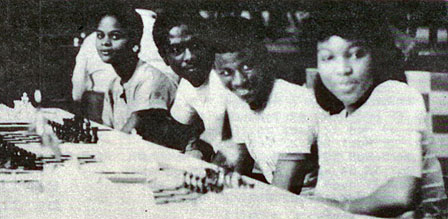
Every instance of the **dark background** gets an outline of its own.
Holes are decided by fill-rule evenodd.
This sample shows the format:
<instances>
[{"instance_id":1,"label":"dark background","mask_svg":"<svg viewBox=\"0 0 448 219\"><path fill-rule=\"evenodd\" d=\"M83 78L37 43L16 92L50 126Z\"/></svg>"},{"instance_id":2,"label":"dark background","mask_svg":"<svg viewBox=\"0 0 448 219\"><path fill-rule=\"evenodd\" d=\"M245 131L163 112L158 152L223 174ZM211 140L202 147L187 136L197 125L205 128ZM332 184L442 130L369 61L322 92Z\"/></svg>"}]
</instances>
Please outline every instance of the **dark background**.
<instances>
[{"instance_id":1,"label":"dark background","mask_svg":"<svg viewBox=\"0 0 448 219\"><path fill-rule=\"evenodd\" d=\"M75 57L79 48L73 44L73 39L83 33L89 34L93 27L90 20L96 8L108 2L95 0L0 0L0 22L1 27L0 40L0 103L12 105L12 100L21 98L23 92L27 92L31 96L36 88L42 91L44 104L48 106L55 106L67 109L71 108L71 76L74 65ZM300 21L286 17L289 12L301 11L305 12L312 11L315 5L315 1L269 1L217 1L203 0L191 1L133 0L128 2L136 7L159 11L174 4L186 4L186 8L192 8L197 7L208 11L215 16L222 16L240 14L242 10L249 10L254 19L262 21L260 11L269 11L271 19L267 25L270 34L268 43L270 50L279 61L279 75L293 82L300 84L305 81L304 68L314 66L313 57L306 56L306 51L301 50L301 42L307 39L300 38ZM418 28L428 28L430 32L428 39L419 43L408 59L408 68L412 69L436 71L441 72L447 70L447 42L438 42L436 30L448 28L447 15L447 3L430 1L398 1L390 2L380 1L380 5L385 8L384 13L399 31L413 36Z\"/></svg>"}]
</instances>

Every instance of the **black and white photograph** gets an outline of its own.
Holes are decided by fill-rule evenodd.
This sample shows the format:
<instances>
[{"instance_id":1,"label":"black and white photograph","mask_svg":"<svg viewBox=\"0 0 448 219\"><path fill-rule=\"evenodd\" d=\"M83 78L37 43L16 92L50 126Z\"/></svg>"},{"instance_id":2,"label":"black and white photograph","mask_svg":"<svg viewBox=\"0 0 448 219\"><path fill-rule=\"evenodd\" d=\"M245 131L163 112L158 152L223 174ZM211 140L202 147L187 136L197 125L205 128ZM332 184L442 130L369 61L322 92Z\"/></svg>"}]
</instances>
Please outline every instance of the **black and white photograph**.
<instances>
[{"instance_id":1,"label":"black and white photograph","mask_svg":"<svg viewBox=\"0 0 448 219\"><path fill-rule=\"evenodd\" d=\"M0 0L0 210L0 218L148 218L211 219L260 218L448 218L448 1L424 0L277 0Z\"/></svg>"}]
</instances>

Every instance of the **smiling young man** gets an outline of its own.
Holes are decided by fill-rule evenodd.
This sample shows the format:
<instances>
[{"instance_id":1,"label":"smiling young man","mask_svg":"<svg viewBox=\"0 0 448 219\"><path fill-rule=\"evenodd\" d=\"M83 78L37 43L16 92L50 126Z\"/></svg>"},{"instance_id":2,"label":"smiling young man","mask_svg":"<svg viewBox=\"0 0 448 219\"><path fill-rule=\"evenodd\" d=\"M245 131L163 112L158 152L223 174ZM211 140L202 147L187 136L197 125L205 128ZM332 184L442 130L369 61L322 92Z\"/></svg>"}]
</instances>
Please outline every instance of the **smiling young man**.
<instances>
[{"instance_id":1,"label":"smiling young man","mask_svg":"<svg viewBox=\"0 0 448 219\"><path fill-rule=\"evenodd\" d=\"M234 143L245 144L258 169L262 172L267 181L275 185L299 194L302 185L304 176L309 167L308 158L311 152L311 145L314 139L314 131L318 120L323 113L315 103L312 93L304 87L295 85L280 79L275 78L275 68L263 43L263 36L258 28L251 22L242 18L228 18L222 20L216 32L216 46L218 51L215 62L215 70L226 88L235 95L229 95L227 100L230 124L232 129L232 135ZM230 27L233 31L227 31Z\"/></svg>"},{"instance_id":2,"label":"smiling young man","mask_svg":"<svg viewBox=\"0 0 448 219\"><path fill-rule=\"evenodd\" d=\"M220 93L225 90L216 75L211 71L215 56L214 49L207 44L205 38L207 32L211 27L210 22L200 17L198 12L193 11L189 12L171 9L159 15L154 25L153 33L155 42L161 56L164 60L173 70L178 75L182 78L177 91L174 104L170 111L173 119L181 124L171 126L172 133L182 125L190 127L191 133L186 140L190 142L185 149L187 153L203 159L210 160L213 151L210 145L217 145L222 140L222 136L225 110L225 104Z\"/></svg>"}]
</instances>

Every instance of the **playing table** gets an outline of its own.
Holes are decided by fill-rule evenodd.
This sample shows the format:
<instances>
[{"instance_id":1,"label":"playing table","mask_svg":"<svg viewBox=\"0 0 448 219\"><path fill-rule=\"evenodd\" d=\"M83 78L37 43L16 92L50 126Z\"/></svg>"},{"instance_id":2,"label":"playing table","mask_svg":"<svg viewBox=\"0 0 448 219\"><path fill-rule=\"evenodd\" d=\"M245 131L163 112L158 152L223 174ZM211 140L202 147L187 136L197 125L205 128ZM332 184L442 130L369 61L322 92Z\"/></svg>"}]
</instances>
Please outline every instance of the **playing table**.
<instances>
[{"instance_id":1,"label":"playing table","mask_svg":"<svg viewBox=\"0 0 448 219\"><path fill-rule=\"evenodd\" d=\"M129 135L109 128L100 124L92 123L99 128L98 136L99 140L96 144L62 143L60 147L64 162L49 162L44 164L43 170L7 169L0 169L0 218L170 218L317 218L365 218L365 216L353 215L304 197L298 196L246 177L241 178L253 187L230 186L219 192L197 193L185 192L185 188L179 189L179 185L185 184L185 172L202 174L206 168L217 170L216 166L182 154L178 151L157 145L143 140L138 135ZM71 113L58 109L42 109L45 118L52 121L60 121L64 118L74 117ZM22 146L47 157L51 154L51 149L30 143ZM0 121L0 130L13 126L14 130L27 124Z\"/></svg>"}]
</instances>

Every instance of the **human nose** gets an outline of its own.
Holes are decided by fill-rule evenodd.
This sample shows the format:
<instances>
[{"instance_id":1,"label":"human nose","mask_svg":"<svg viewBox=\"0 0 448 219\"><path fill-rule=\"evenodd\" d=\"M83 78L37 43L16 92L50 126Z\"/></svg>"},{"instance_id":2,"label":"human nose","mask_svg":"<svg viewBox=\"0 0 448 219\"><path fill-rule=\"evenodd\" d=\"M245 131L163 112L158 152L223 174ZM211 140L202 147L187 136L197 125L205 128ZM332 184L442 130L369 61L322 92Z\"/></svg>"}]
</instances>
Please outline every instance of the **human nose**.
<instances>
[{"instance_id":1,"label":"human nose","mask_svg":"<svg viewBox=\"0 0 448 219\"><path fill-rule=\"evenodd\" d=\"M344 75L350 75L352 72L352 67L349 62L350 61L344 58L340 58L336 63L335 67L335 71L337 74Z\"/></svg>"},{"instance_id":2,"label":"human nose","mask_svg":"<svg viewBox=\"0 0 448 219\"><path fill-rule=\"evenodd\" d=\"M236 70L232 79L232 85L235 89L236 88L244 87L247 81L247 77L242 73L238 70Z\"/></svg>"},{"instance_id":3,"label":"human nose","mask_svg":"<svg viewBox=\"0 0 448 219\"><path fill-rule=\"evenodd\" d=\"M105 36L102 40L102 45L107 47L111 46L111 39L109 37Z\"/></svg>"},{"instance_id":4,"label":"human nose","mask_svg":"<svg viewBox=\"0 0 448 219\"><path fill-rule=\"evenodd\" d=\"M190 50L191 49L186 48L185 50L182 59L183 57L182 67L186 67L189 63L190 65L191 59L192 61L192 56L193 56Z\"/></svg>"}]
</instances>

